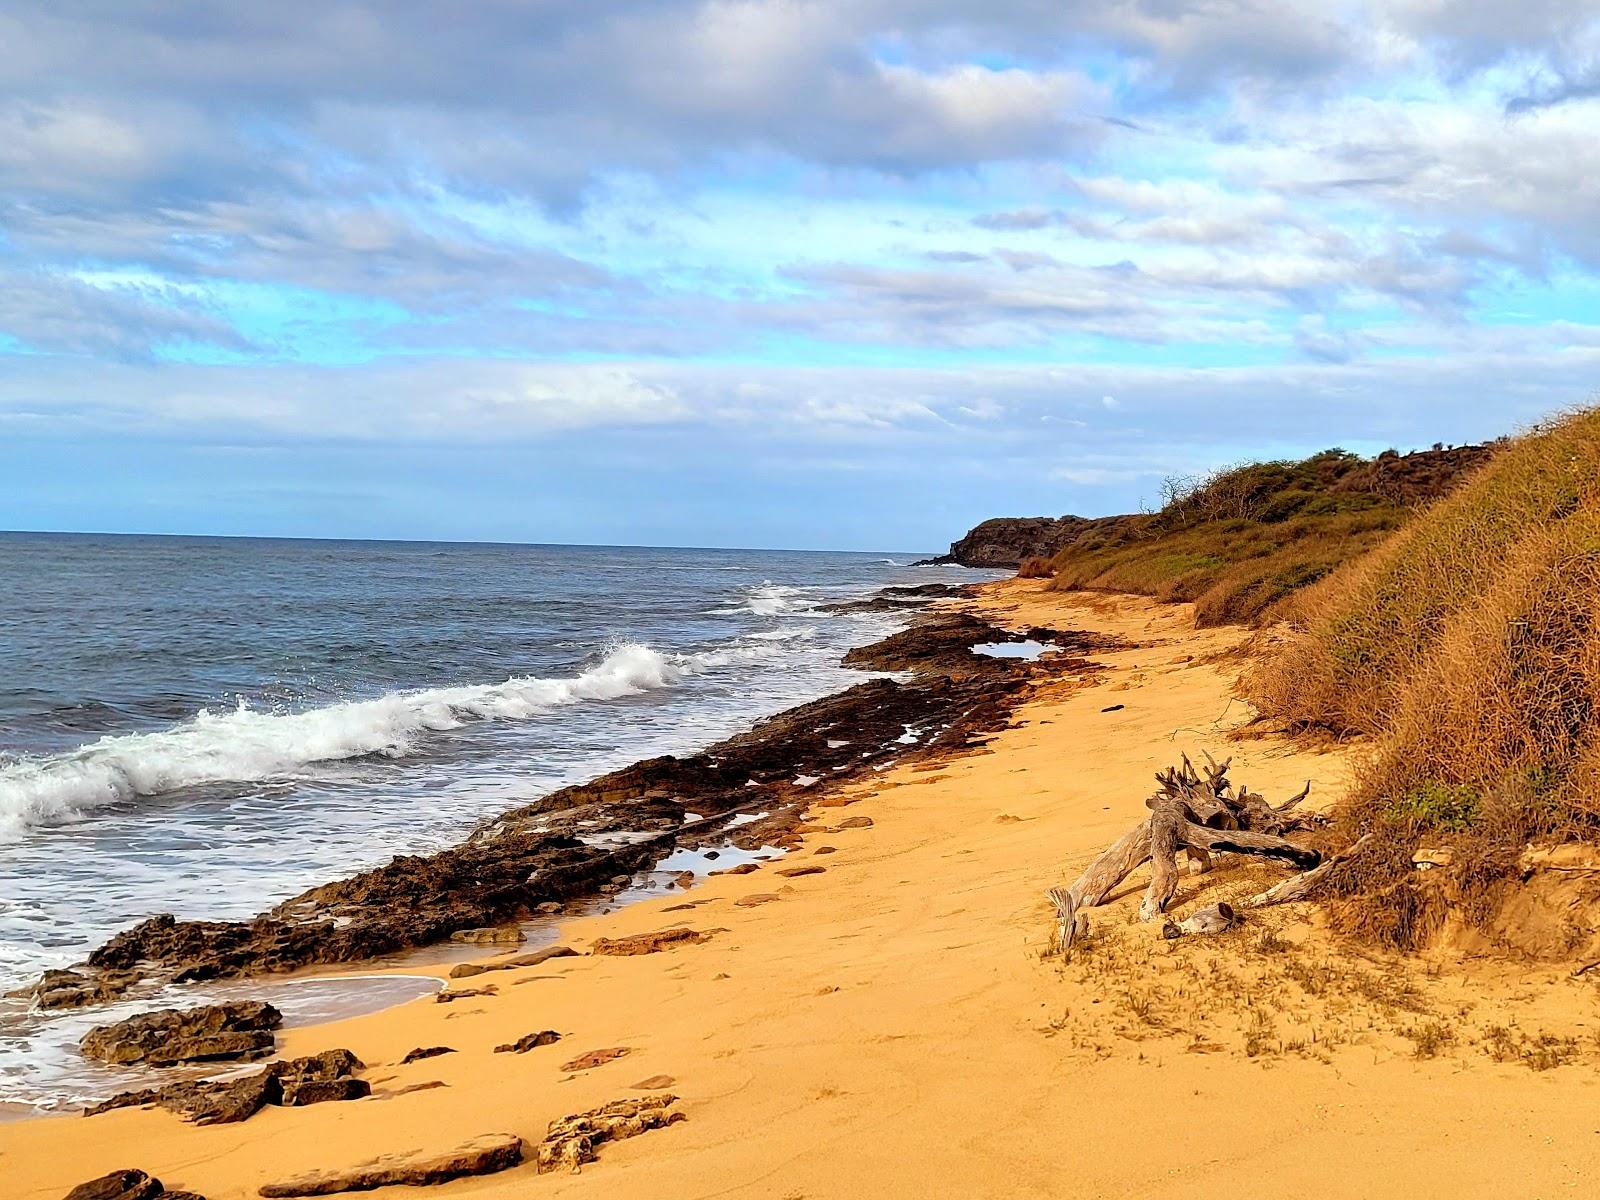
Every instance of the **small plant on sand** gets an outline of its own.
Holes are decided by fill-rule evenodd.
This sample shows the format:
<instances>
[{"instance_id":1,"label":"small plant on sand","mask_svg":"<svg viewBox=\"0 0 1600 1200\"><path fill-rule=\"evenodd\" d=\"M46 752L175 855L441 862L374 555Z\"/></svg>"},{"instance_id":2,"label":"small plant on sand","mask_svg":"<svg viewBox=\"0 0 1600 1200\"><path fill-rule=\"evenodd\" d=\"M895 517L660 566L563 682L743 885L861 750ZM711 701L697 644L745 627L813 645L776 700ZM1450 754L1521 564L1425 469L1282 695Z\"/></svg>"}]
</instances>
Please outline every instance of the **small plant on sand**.
<instances>
[{"instance_id":1,"label":"small plant on sand","mask_svg":"<svg viewBox=\"0 0 1600 1200\"><path fill-rule=\"evenodd\" d=\"M1266 1012L1258 1008L1253 1011L1250 1026L1246 1033L1244 1049L1247 1057L1254 1058L1261 1057L1274 1049L1275 1028L1271 1018Z\"/></svg>"},{"instance_id":2,"label":"small plant on sand","mask_svg":"<svg viewBox=\"0 0 1600 1200\"><path fill-rule=\"evenodd\" d=\"M1262 931L1255 940L1254 947L1257 952L1265 954L1284 954L1293 949L1293 943L1282 937L1274 930L1268 929Z\"/></svg>"},{"instance_id":3,"label":"small plant on sand","mask_svg":"<svg viewBox=\"0 0 1600 1200\"><path fill-rule=\"evenodd\" d=\"M1414 1042L1414 1057L1419 1060L1431 1059L1436 1057L1454 1041L1454 1033L1449 1027L1438 1021L1430 1021L1412 1027L1405 1031L1405 1035Z\"/></svg>"}]
</instances>

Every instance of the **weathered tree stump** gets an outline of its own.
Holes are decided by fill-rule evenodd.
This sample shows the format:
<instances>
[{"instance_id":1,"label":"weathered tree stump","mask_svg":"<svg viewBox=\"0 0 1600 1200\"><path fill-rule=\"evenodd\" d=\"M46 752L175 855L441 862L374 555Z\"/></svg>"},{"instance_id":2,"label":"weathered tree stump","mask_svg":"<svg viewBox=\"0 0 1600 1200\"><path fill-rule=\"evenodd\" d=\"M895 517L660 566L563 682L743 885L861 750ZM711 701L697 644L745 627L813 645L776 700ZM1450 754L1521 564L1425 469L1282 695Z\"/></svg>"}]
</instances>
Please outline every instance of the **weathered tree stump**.
<instances>
[{"instance_id":1,"label":"weathered tree stump","mask_svg":"<svg viewBox=\"0 0 1600 1200\"><path fill-rule=\"evenodd\" d=\"M1203 776L1184 755L1180 766L1158 773L1159 790L1146 801L1152 815L1126 833L1098 856L1069 888L1052 888L1048 895L1058 915L1056 948L1065 953L1087 929L1086 909L1100 905L1123 880L1146 861L1152 862L1151 879L1140 906L1140 920L1152 921L1166 912L1176 894L1179 882L1178 853L1183 850L1201 870L1210 870L1213 854L1236 853L1282 860L1304 873L1246 902L1252 907L1299 898L1317 884L1335 859L1324 866L1320 852L1290 841L1283 835L1316 828L1325 822L1320 816L1294 812L1309 794L1310 784L1281 805L1272 806L1263 796L1226 780L1231 759L1218 763L1208 754ZM1225 919L1211 909L1192 931L1210 932L1230 926L1236 919L1230 908Z\"/></svg>"}]
</instances>

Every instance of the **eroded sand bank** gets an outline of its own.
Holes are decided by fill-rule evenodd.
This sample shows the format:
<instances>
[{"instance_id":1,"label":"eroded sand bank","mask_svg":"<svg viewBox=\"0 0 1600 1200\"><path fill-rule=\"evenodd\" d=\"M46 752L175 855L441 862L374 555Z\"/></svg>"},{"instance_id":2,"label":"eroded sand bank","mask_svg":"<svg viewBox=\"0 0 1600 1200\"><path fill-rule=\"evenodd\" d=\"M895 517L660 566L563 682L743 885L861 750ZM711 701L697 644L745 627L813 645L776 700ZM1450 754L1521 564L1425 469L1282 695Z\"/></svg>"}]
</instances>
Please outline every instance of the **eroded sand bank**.
<instances>
[{"instance_id":1,"label":"eroded sand bank","mask_svg":"<svg viewBox=\"0 0 1600 1200\"><path fill-rule=\"evenodd\" d=\"M1132 600L1050 594L1027 582L991 586L980 603L1017 625L1081 626L1121 635L1138 648L1097 656L1110 670L1039 686L1012 726L981 751L934 768L896 768L816 809L802 849L753 873L716 877L690 891L564 925L561 941L582 952L595 940L685 925L713 936L652 955L566 958L458 982L495 991L445 1004L423 1001L340 1024L290 1031L281 1041L290 1056L347 1046L367 1063L374 1099L266 1111L241 1124L194 1129L167 1112L137 1110L0 1125L0 1195L17 1200L58 1200L72 1185L115 1168L139 1167L212 1200L251 1198L263 1183L401 1150L438 1149L501 1131L539 1142L550 1120L640 1092L631 1086L666 1075L686 1120L608 1147L581 1175L535 1175L532 1166L399 1195L765 1197L942 1196L1160 1197L1583 1195L1600 1181L1600 1087L1594 1071L1597 985L1565 969L1431 959L1400 965L1336 946L1296 909L1274 911L1224 939L1162 942L1128 895L1096 913L1089 945L1069 963L1043 957L1052 923L1043 894L1143 815L1153 771L1205 748L1234 755L1235 777L1278 799L1312 778L1314 798L1335 799L1350 767L1343 752L1311 753L1274 740L1228 737L1249 715L1230 695L1242 632L1192 629L1185 609ZM1184 881L1178 910L1258 885L1271 868L1245 867ZM586 1071L560 1069L583 1052L624 1046L629 1053ZM492 1048L547 1028L562 1041L515 1055ZM442 1045L457 1052L395 1066L411 1048ZM1553 1062L1529 1061L1544 1036Z\"/></svg>"}]
</instances>

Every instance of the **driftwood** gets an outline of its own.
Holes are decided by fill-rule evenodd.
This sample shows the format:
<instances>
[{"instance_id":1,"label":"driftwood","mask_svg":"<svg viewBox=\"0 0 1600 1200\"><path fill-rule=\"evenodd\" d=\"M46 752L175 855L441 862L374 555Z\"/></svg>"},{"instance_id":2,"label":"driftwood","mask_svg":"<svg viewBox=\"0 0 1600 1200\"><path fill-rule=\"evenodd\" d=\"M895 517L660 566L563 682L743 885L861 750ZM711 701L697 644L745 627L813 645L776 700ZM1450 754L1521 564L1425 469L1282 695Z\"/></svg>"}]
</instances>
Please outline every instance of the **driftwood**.
<instances>
[{"instance_id":1,"label":"driftwood","mask_svg":"<svg viewBox=\"0 0 1600 1200\"><path fill-rule=\"evenodd\" d=\"M1354 857L1373 836L1371 833L1364 835L1344 851L1328 858L1318 866L1295 875L1243 901L1245 907L1259 907L1308 899L1314 890L1332 870Z\"/></svg>"},{"instance_id":2,"label":"driftwood","mask_svg":"<svg viewBox=\"0 0 1600 1200\"><path fill-rule=\"evenodd\" d=\"M1048 895L1058 915L1057 947L1064 952L1087 930L1086 909L1100 905L1125 878L1146 861L1152 862L1151 880L1140 906L1140 920L1151 921L1165 913L1176 893L1179 880L1178 853L1184 851L1200 870L1210 869L1213 854L1234 853L1278 859L1310 875L1322 871L1321 853L1290 841L1283 835L1315 828L1324 822L1319 816L1294 812L1309 794L1310 784L1278 807L1241 785L1230 785L1226 776L1232 759L1217 763L1208 753L1202 775L1185 755L1180 766L1157 774L1159 790L1146 801L1152 815L1122 836L1098 857L1070 887L1052 889ZM1255 897L1250 904L1283 902ZM1233 923L1232 909L1220 927Z\"/></svg>"}]
</instances>

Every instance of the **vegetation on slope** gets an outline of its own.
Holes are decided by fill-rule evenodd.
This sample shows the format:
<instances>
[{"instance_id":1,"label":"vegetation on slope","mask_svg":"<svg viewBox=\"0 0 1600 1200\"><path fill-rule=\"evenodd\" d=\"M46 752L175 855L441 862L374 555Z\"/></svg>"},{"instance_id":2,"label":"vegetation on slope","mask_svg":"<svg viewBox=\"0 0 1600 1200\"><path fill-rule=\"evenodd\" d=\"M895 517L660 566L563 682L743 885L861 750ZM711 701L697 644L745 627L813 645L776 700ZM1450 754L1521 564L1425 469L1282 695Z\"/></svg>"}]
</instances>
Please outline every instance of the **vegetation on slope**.
<instances>
[{"instance_id":1,"label":"vegetation on slope","mask_svg":"<svg viewBox=\"0 0 1600 1200\"><path fill-rule=\"evenodd\" d=\"M1600 820L1600 409L1563 417L1514 441L1468 483L1412 522L1374 553L1346 567L1292 602L1290 615L1298 632L1248 682L1251 698L1266 715L1294 725L1373 737L1373 749L1343 813L1351 834L1376 833L1366 870L1348 885L1367 901L1349 910L1358 929L1397 945L1414 944L1440 916L1438 889L1422 889L1409 867L1418 844L1455 844L1456 899L1488 909L1488 897L1513 877L1518 853L1531 836L1594 829Z\"/></svg>"},{"instance_id":2,"label":"vegetation on slope","mask_svg":"<svg viewBox=\"0 0 1600 1200\"><path fill-rule=\"evenodd\" d=\"M1147 594L1166 601L1194 601L1200 625L1255 621L1275 614L1283 600L1371 549L1404 524L1417 507L1443 495L1492 454L1492 448L1475 446L1419 452L1402 456L1391 451L1369 460L1335 448L1299 462L1281 461L1244 465L1192 479L1169 480L1160 511L1091 521L1049 561L1058 589L1086 588ZM1029 563L1029 574L1042 574L1039 564Z\"/></svg>"}]
</instances>

